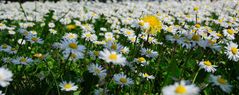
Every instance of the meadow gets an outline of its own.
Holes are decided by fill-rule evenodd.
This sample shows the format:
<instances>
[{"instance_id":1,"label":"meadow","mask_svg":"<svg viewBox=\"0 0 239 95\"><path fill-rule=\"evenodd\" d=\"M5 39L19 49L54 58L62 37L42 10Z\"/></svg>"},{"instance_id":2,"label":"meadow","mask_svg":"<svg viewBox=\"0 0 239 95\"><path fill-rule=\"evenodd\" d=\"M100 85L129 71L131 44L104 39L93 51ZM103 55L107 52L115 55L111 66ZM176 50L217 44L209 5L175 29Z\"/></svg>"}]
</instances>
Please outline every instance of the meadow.
<instances>
[{"instance_id":1,"label":"meadow","mask_svg":"<svg viewBox=\"0 0 239 95\"><path fill-rule=\"evenodd\" d=\"M5 4L0 2L0 95L238 95L239 91L239 49L238 45L239 41L239 0L181 0L181 2L173 0L161 1L138 1L104 2L90 1L72 2L68 1L50 2L28 2L22 3L14 2Z\"/></svg>"}]
</instances>

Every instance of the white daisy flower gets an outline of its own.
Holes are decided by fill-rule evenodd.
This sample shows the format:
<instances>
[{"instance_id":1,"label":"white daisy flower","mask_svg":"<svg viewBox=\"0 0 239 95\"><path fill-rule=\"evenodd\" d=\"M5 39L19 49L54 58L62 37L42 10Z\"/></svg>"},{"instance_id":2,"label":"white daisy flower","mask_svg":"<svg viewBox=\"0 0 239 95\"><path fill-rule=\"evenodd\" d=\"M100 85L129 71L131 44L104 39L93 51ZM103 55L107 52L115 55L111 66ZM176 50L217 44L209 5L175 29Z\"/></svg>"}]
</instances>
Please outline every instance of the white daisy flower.
<instances>
[{"instance_id":1,"label":"white daisy flower","mask_svg":"<svg viewBox=\"0 0 239 95\"><path fill-rule=\"evenodd\" d=\"M104 79L105 78L107 74L105 69L103 69L103 67L97 64L91 64L88 66L88 70L91 74L92 72L94 76L95 75L99 77L100 79Z\"/></svg>"},{"instance_id":2,"label":"white daisy flower","mask_svg":"<svg viewBox=\"0 0 239 95\"><path fill-rule=\"evenodd\" d=\"M239 59L239 54L238 45L236 43L230 42L226 44L228 45L225 47L226 51L225 52L229 59L237 62Z\"/></svg>"},{"instance_id":3,"label":"white daisy flower","mask_svg":"<svg viewBox=\"0 0 239 95\"><path fill-rule=\"evenodd\" d=\"M235 32L236 34L235 30L231 29L224 29L223 32L224 36L228 38L227 39L231 40L235 39Z\"/></svg>"},{"instance_id":4,"label":"white daisy flower","mask_svg":"<svg viewBox=\"0 0 239 95\"><path fill-rule=\"evenodd\" d=\"M198 95L200 90L199 90L198 86L197 88L194 84L187 85L185 81L183 80L178 83L173 84L175 85L171 85L164 87L163 87L162 91L163 95Z\"/></svg>"},{"instance_id":5,"label":"white daisy flower","mask_svg":"<svg viewBox=\"0 0 239 95\"><path fill-rule=\"evenodd\" d=\"M51 23L48 24L48 27L53 28L55 27L55 24L51 22Z\"/></svg>"},{"instance_id":6,"label":"white daisy flower","mask_svg":"<svg viewBox=\"0 0 239 95\"><path fill-rule=\"evenodd\" d=\"M82 45L78 45L78 42L75 40L63 39L61 42L61 49L65 49L66 51L75 52L83 52L85 49L86 48Z\"/></svg>"},{"instance_id":7,"label":"white daisy flower","mask_svg":"<svg viewBox=\"0 0 239 95\"><path fill-rule=\"evenodd\" d=\"M20 64L27 65L27 64L32 62L34 61L30 58L26 57L19 57L17 58L12 60L12 63L16 64Z\"/></svg>"},{"instance_id":8,"label":"white daisy flower","mask_svg":"<svg viewBox=\"0 0 239 95\"><path fill-rule=\"evenodd\" d=\"M212 65L212 63L208 60L204 61L199 62L200 69L201 68L205 69L206 72L210 72L214 73L216 71L215 67L218 67L216 65Z\"/></svg>"},{"instance_id":9,"label":"white daisy flower","mask_svg":"<svg viewBox=\"0 0 239 95\"><path fill-rule=\"evenodd\" d=\"M3 87L5 87L9 85L10 84L10 80L11 82L12 80L13 75L11 71L5 68L1 67L0 70L0 85Z\"/></svg>"},{"instance_id":10,"label":"white daisy flower","mask_svg":"<svg viewBox=\"0 0 239 95\"><path fill-rule=\"evenodd\" d=\"M40 38L34 35L29 35L26 37L27 41L30 41L30 43L33 43L31 44L36 43L42 44L43 42L44 41Z\"/></svg>"},{"instance_id":11,"label":"white daisy flower","mask_svg":"<svg viewBox=\"0 0 239 95\"><path fill-rule=\"evenodd\" d=\"M158 52L154 51L150 49L142 48L141 51L141 55L145 55L145 56L150 58L154 58L158 56Z\"/></svg>"},{"instance_id":12,"label":"white daisy flower","mask_svg":"<svg viewBox=\"0 0 239 95\"><path fill-rule=\"evenodd\" d=\"M83 33L81 37L85 39L87 41L93 41L91 42L96 41L97 41L98 37L94 34L91 34L91 32L86 32L84 33Z\"/></svg>"},{"instance_id":13,"label":"white daisy flower","mask_svg":"<svg viewBox=\"0 0 239 95\"><path fill-rule=\"evenodd\" d=\"M58 86L60 86L62 91L76 91L78 88L79 87L70 81L71 82L62 81L64 82L60 83L60 85Z\"/></svg>"},{"instance_id":14,"label":"white daisy flower","mask_svg":"<svg viewBox=\"0 0 239 95\"><path fill-rule=\"evenodd\" d=\"M127 76L122 73L118 74L115 74L113 77L114 81L118 84L122 86L128 86L133 84L133 80L131 78L127 78Z\"/></svg>"},{"instance_id":15,"label":"white daisy flower","mask_svg":"<svg viewBox=\"0 0 239 95\"><path fill-rule=\"evenodd\" d=\"M69 56L69 60L73 61L77 61L79 59L83 59L84 58L84 54L81 52L76 52L66 51L61 52L63 53L64 59L67 59Z\"/></svg>"},{"instance_id":16,"label":"white daisy flower","mask_svg":"<svg viewBox=\"0 0 239 95\"><path fill-rule=\"evenodd\" d=\"M57 31L53 29L49 29L50 33L54 34L52 35L57 34Z\"/></svg>"},{"instance_id":17,"label":"white daisy flower","mask_svg":"<svg viewBox=\"0 0 239 95\"><path fill-rule=\"evenodd\" d=\"M10 46L6 44L2 44L0 47L0 51L9 52L11 50L11 46Z\"/></svg>"},{"instance_id":18,"label":"white daisy flower","mask_svg":"<svg viewBox=\"0 0 239 95\"><path fill-rule=\"evenodd\" d=\"M213 76L215 75L210 75L210 82L214 83L212 84L218 86L223 90L221 91L223 91L227 93L230 93L232 89L232 85L230 85L226 79L222 78L222 76L221 75Z\"/></svg>"},{"instance_id":19,"label":"white daisy flower","mask_svg":"<svg viewBox=\"0 0 239 95\"><path fill-rule=\"evenodd\" d=\"M109 63L112 62L114 64L118 64L124 66L125 62L126 62L126 58L121 55L123 54L118 54L118 53L114 51L110 51L106 49L102 50L104 51L100 51L99 58L104 60L105 61Z\"/></svg>"},{"instance_id":20,"label":"white daisy flower","mask_svg":"<svg viewBox=\"0 0 239 95\"><path fill-rule=\"evenodd\" d=\"M112 42L108 42L103 46L109 50L120 52L122 50L123 46L121 44Z\"/></svg>"},{"instance_id":21,"label":"white daisy flower","mask_svg":"<svg viewBox=\"0 0 239 95\"><path fill-rule=\"evenodd\" d=\"M148 65L149 64L144 57L137 57L139 58L135 58L134 61L142 66Z\"/></svg>"},{"instance_id":22,"label":"white daisy flower","mask_svg":"<svg viewBox=\"0 0 239 95\"><path fill-rule=\"evenodd\" d=\"M78 35L73 33L66 33L63 37L63 38L71 40L77 39L78 37Z\"/></svg>"},{"instance_id":23,"label":"white daisy flower","mask_svg":"<svg viewBox=\"0 0 239 95\"><path fill-rule=\"evenodd\" d=\"M152 75L150 75L146 73L140 73L140 77L141 75L142 77L147 79L147 80L151 79L155 79L156 78Z\"/></svg>"}]
</instances>

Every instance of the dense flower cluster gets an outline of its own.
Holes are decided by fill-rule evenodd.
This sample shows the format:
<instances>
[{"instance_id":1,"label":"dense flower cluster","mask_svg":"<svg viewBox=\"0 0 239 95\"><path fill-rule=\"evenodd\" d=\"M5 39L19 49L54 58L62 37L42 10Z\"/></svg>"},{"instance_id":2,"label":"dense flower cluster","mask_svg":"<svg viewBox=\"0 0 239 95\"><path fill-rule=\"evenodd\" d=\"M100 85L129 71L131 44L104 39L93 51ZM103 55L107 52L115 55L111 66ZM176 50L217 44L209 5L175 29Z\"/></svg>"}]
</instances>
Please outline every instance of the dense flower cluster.
<instances>
[{"instance_id":1,"label":"dense flower cluster","mask_svg":"<svg viewBox=\"0 0 239 95\"><path fill-rule=\"evenodd\" d=\"M206 95L215 94L230 93L234 94L238 93L239 59L239 49L238 45L239 41L239 0L192 0L163 0L160 2L134 1L112 2L103 3L99 2L69 2L65 1L57 2L26 2L22 4L16 3L0 4L0 57L2 61L0 71L0 85L5 94L20 94L24 95L35 94L64 94L68 95L75 94L88 95L92 94L99 95L123 95L127 94L132 95L160 94L165 95L197 95L202 93Z\"/></svg>"}]
</instances>

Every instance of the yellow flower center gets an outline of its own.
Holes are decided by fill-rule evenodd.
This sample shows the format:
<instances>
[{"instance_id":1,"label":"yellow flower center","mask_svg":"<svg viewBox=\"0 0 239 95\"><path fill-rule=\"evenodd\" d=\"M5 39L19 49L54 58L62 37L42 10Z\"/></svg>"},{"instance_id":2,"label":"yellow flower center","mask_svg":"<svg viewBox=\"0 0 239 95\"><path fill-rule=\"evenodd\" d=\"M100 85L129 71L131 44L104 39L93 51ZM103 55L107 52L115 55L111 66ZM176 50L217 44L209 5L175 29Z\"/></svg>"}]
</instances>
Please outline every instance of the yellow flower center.
<instances>
[{"instance_id":1,"label":"yellow flower center","mask_svg":"<svg viewBox=\"0 0 239 95\"><path fill-rule=\"evenodd\" d=\"M110 54L109 57L109 59L113 60L117 60L117 55L115 54Z\"/></svg>"},{"instance_id":2,"label":"yellow flower center","mask_svg":"<svg viewBox=\"0 0 239 95\"><path fill-rule=\"evenodd\" d=\"M131 31L126 31L126 35L127 33L128 35L132 34Z\"/></svg>"},{"instance_id":3,"label":"yellow flower center","mask_svg":"<svg viewBox=\"0 0 239 95\"><path fill-rule=\"evenodd\" d=\"M91 36L90 32L89 34L86 34L87 39L88 38L91 37Z\"/></svg>"},{"instance_id":4,"label":"yellow flower center","mask_svg":"<svg viewBox=\"0 0 239 95\"><path fill-rule=\"evenodd\" d=\"M235 34L233 33L235 32L231 29L228 29L227 32L231 35Z\"/></svg>"},{"instance_id":5,"label":"yellow flower center","mask_svg":"<svg viewBox=\"0 0 239 95\"><path fill-rule=\"evenodd\" d=\"M218 77L217 80L220 84L226 84L228 82L226 80L221 77Z\"/></svg>"},{"instance_id":6,"label":"yellow flower center","mask_svg":"<svg viewBox=\"0 0 239 95\"><path fill-rule=\"evenodd\" d=\"M201 25L200 24L196 24L195 26L196 28L200 28Z\"/></svg>"},{"instance_id":7,"label":"yellow flower center","mask_svg":"<svg viewBox=\"0 0 239 95\"><path fill-rule=\"evenodd\" d=\"M194 7L193 9L194 11L198 11L199 9L199 7Z\"/></svg>"},{"instance_id":8,"label":"yellow flower center","mask_svg":"<svg viewBox=\"0 0 239 95\"><path fill-rule=\"evenodd\" d=\"M145 77L149 77L150 76L146 73L145 72L143 76Z\"/></svg>"},{"instance_id":9,"label":"yellow flower center","mask_svg":"<svg viewBox=\"0 0 239 95\"><path fill-rule=\"evenodd\" d=\"M70 30L75 29L77 27L75 25L71 24L72 25L67 25L67 29Z\"/></svg>"},{"instance_id":10,"label":"yellow flower center","mask_svg":"<svg viewBox=\"0 0 239 95\"><path fill-rule=\"evenodd\" d=\"M98 74L100 74L100 70L96 68L95 67L95 72Z\"/></svg>"},{"instance_id":11,"label":"yellow flower center","mask_svg":"<svg viewBox=\"0 0 239 95\"><path fill-rule=\"evenodd\" d=\"M222 37L222 34L221 33L217 33L218 38L219 37Z\"/></svg>"},{"instance_id":12,"label":"yellow flower center","mask_svg":"<svg viewBox=\"0 0 239 95\"><path fill-rule=\"evenodd\" d=\"M139 63L140 61L141 63L146 61L144 57L139 57L138 59Z\"/></svg>"},{"instance_id":13,"label":"yellow flower center","mask_svg":"<svg viewBox=\"0 0 239 95\"><path fill-rule=\"evenodd\" d=\"M32 41L37 42L38 40L38 38L34 37L31 38Z\"/></svg>"},{"instance_id":14,"label":"yellow flower center","mask_svg":"<svg viewBox=\"0 0 239 95\"><path fill-rule=\"evenodd\" d=\"M75 38L77 37L73 34L71 34L67 37L71 39Z\"/></svg>"},{"instance_id":15,"label":"yellow flower center","mask_svg":"<svg viewBox=\"0 0 239 95\"><path fill-rule=\"evenodd\" d=\"M4 49L8 48L8 45L7 44L3 44L2 47Z\"/></svg>"},{"instance_id":16,"label":"yellow flower center","mask_svg":"<svg viewBox=\"0 0 239 95\"><path fill-rule=\"evenodd\" d=\"M76 43L71 43L70 42L69 47L73 49L77 49L77 47L78 47Z\"/></svg>"},{"instance_id":17,"label":"yellow flower center","mask_svg":"<svg viewBox=\"0 0 239 95\"><path fill-rule=\"evenodd\" d=\"M192 40L197 41L201 40L200 39L200 36L196 34L194 34L192 38Z\"/></svg>"},{"instance_id":18,"label":"yellow flower center","mask_svg":"<svg viewBox=\"0 0 239 95\"><path fill-rule=\"evenodd\" d=\"M204 64L207 66L211 66L213 64L209 61L204 61Z\"/></svg>"},{"instance_id":19,"label":"yellow flower center","mask_svg":"<svg viewBox=\"0 0 239 95\"><path fill-rule=\"evenodd\" d=\"M64 85L65 90L66 89L70 89L72 86L73 85L68 83Z\"/></svg>"},{"instance_id":20,"label":"yellow flower center","mask_svg":"<svg viewBox=\"0 0 239 95\"><path fill-rule=\"evenodd\" d=\"M176 88L175 92L179 94L183 94L186 93L186 88L184 86L180 85Z\"/></svg>"},{"instance_id":21,"label":"yellow flower center","mask_svg":"<svg viewBox=\"0 0 239 95\"><path fill-rule=\"evenodd\" d=\"M209 43L212 45L216 43L216 40L209 40Z\"/></svg>"},{"instance_id":22,"label":"yellow flower center","mask_svg":"<svg viewBox=\"0 0 239 95\"><path fill-rule=\"evenodd\" d=\"M26 58L22 58L21 57L20 62L26 62L28 60Z\"/></svg>"},{"instance_id":23,"label":"yellow flower center","mask_svg":"<svg viewBox=\"0 0 239 95\"><path fill-rule=\"evenodd\" d=\"M120 78L120 82L124 84L127 83L127 79L125 78Z\"/></svg>"},{"instance_id":24,"label":"yellow flower center","mask_svg":"<svg viewBox=\"0 0 239 95\"><path fill-rule=\"evenodd\" d=\"M232 54L235 55L237 54L238 50L236 47L232 47L231 50Z\"/></svg>"}]
</instances>

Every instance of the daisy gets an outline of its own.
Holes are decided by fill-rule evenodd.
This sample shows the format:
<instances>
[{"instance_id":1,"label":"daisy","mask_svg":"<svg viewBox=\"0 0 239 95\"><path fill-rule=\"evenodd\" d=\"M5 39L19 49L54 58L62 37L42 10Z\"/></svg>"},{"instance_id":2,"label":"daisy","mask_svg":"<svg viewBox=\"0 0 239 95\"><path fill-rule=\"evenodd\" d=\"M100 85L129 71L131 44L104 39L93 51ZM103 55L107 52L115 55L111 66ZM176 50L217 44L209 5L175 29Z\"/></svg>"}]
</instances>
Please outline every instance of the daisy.
<instances>
[{"instance_id":1,"label":"daisy","mask_svg":"<svg viewBox=\"0 0 239 95\"><path fill-rule=\"evenodd\" d=\"M26 37L27 41L30 41L30 43L33 43L31 44L36 43L42 44L43 42L43 40L38 37L37 37L34 35L29 35Z\"/></svg>"},{"instance_id":2,"label":"daisy","mask_svg":"<svg viewBox=\"0 0 239 95\"><path fill-rule=\"evenodd\" d=\"M55 34L57 34L57 31L53 29L49 29L50 33L54 35Z\"/></svg>"},{"instance_id":3,"label":"daisy","mask_svg":"<svg viewBox=\"0 0 239 95\"><path fill-rule=\"evenodd\" d=\"M139 57L134 59L135 62L140 64L142 66L148 65L149 64L144 57Z\"/></svg>"},{"instance_id":4,"label":"daisy","mask_svg":"<svg viewBox=\"0 0 239 95\"><path fill-rule=\"evenodd\" d=\"M53 28L55 27L55 24L54 23L50 23L49 22L48 27Z\"/></svg>"},{"instance_id":5,"label":"daisy","mask_svg":"<svg viewBox=\"0 0 239 95\"><path fill-rule=\"evenodd\" d=\"M114 64L118 64L124 66L125 61L126 63L126 58L121 55L123 54L118 54L118 53L114 51L110 51L107 49L102 50L104 51L100 51L99 56L99 58L104 60L105 61L109 63L112 62Z\"/></svg>"},{"instance_id":6,"label":"daisy","mask_svg":"<svg viewBox=\"0 0 239 95\"><path fill-rule=\"evenodd\" d=\"M237 62L239 59L239 54L238 45L236 43L230 42L226 44L228 45L225 47L226 51L225 52L229 59Z\"/></svg>"},{"instance_id":7,"label":"daisy","mask_svg":"<svg viewBox=\"0 0 239 95\"><path fill-rule=\"evenodd\" d=\"M75 40L63 39L61 42L61 49L65 49L66 51L75 52L83 52L85 49L86 48L82 45L78 45L78 42Z\"/></svg>"},{"instance_id":8,"label":"daisy","mask_svg":"<svg viewBox=\"0 0 239 95\"><path fill-rule=\"evenodd\" d=\"M1 67L0 70L0 85L3 87L5 87L9 85L10 84L10 80L11 82L12 80L13 75L11 71L5 68Z\"/></svg>"},{"instance_id":9,"label":"daisy","mask_svg":"<svg viewBox=\"0 0 239 95\"><path fill-rule=\"evenodd\" d=\"M208 59L207 61L203 61L199 62L200 69L201 68L205 69L206 72L210 72L214 73L216 71L215 67L218 67L216 65L212 65L212 64Z\"/></svg>"},{"instance_id":10,"label":"daisy","mask_svg":"<svg viewBox=\"0 0 239 95\"><path fill-rule=\"evenodd\" d=\"M112 42L108 42L103 46L109 50L120 52L122 50L123 46L121 44Z\"/></svg>"},{"instance_id":11,"label":"daisy","mask_svg":"<svg viewBox=\"0 0 239 95\"><path fill-rule=\"evenodd\" d=\"M127 47L122 47L120 51L122 54L128 54L129 52L129 48Z\"/></svg>"},{"instance_id":12,"label":"daisy","mask_svg":"<svg viewBox=\"0 0 239 95\"><path fill-rule=\"evenodd\" d=\"M69 57L69 60L74 61L74 62L78 60L79 59L83 59L84 58L84 54L81 52L76 52L66 51L61 52L63 53L64 59L68 59Z\"/></svg>"},{"instance_id":13,"label":"daisy","mask_svg":"<svg viewBox=\"0 0 239 95\"><path fill-rule=\"evenodd\" d=\"M105 78L107 74L105 69L103 69L103 67L97 64L91 64L88 66L88 70L91 74L92 72L94 76L95 75L99 77L100 79L104 79Z\"/></svg>"},{"instance_id":14,"label":"daisy","mask_svg":"<svg viewBox=\"0 0 239 95\"><path fill-rule=\"evenodd\" d=\"M150 49L142 48L141 51L141 55L145 55L145 56L150 58L154 58L158 56L158 52L154 51Z\"/></svg>"},{"instance_id":15,"label":"daisy","mask_svg":"<svg viewBox=\"0 0 239 95\"><path fill-rule=\"evenodd\" d=\"M130 37L128 36L134 36L135 35L133 30L125 29L121 29L122 33L123 31L124 36Z\"/></svg>"},{"instance_id":16,"label":"daisy","mask_svg":"<svg viewBox=\"0 0 239 95\"><path fill-rule=\"evenodd\" d=\"M8 44L4 44L0 46L0 51L9 52L11 50L11 46L7 45Z\"/></svg>"},{"instance_id":17,"label":"daisy","mask_svg":"<svg viewBox=\"0 0 239 95\"><path fill-rule=\"evenodd\" d=\"M82 34L81 38L85 39L87 41L93 41L91 42L96 41L97 41L97 37L98 38L95 34L91 34L90 32L86 32Z\"/></svg>"},{"instance_id":18,"label":"daisy","mask_svg":"<svg viewBox=\"0 0 239 95\"><path fill-rule=\"evenodd\" d=\"M12 63L16 64L20 64L27 65L27 64L32 62L34 61L30 58L26 57L19 57L17 58L12 60Z\"/></svg>"},{"instance_id":19,"label":"daisy","mask_svg":"<svg viewBox=\"0 0 239 95\"><path fill-rule=\"evenodd\" d=\"M107 95L108 90L104 88L105 89L101 88L96 89L94 91L94 95Z\"/></svg>"},{"instance_id":20,"label":"daisy","mask_svg":"<svg viewBox=\"0 0 239 95\"><path fill-rule=\"evenodd\" d=\"M63 37L63 38L73 40L73 39L77 39L78 37L78 35L73 33L66 33Z\"/></svg>"},{"instance_id":21,"label":"daisy","mask_svg":"<svg viewBox=\"0 0 239 95\"><path fill-rule=\"evenodd\" d=\"M236 34L235 30L231 29L224 29L223 32L224 36L228 38L227 39L231 40L235 39L235 32Z\"/></svg>"},{"instance_id":22,"label":"daisy","mask_svg":"<svg viewBox=\"0 0 239 95\"><path fill-rule=\"evenodd\" d=\"M232 85L230 85L226 79L224 79L221 75L213 76L215 75L210 75L210 82L214 84L213 85L219 86L222 90L223 91L227 93L230 93L232 89Z\"/></svg>"},{"instance_id":23,"label":"daisy","mask_svg":"<svg viewBox=\"0 0 239 95\"><path fill-rule=\"evenodd\" d=\"M118 84L122 86L128 86L133 84L133 80L131 78L127 78L127 76L122 73L118 74L115 74L113 77L114 81Z\"/></svg>"},{"instance_id":24,"label":"daisy","mask_svg":"<svg viewBox=\"0 0 239 95\"><path fill-rule=\"evenodd\" d=\"M183 80L178 83L173 84L175 85L171 85L164 87L163 87L162 91L163 95L198 95L200 90L199 90L198 86L197 88L194 84L187 85L185 81Z\"/></svg>"},{"instance_id":25,"label":"daisy","mask_svg":"<svg viewBox=\"0 0 239 95\"><path fill-rule=\"evenodd\" d=\"M152 75L150 75L146 73L140 73L140 77L141 75L142 77L147 79L147 80L151 79L155 79L156 78Z\"/></svg>"},{"instance_id":26,"label":"daisy","mask_svg":"<svg viewBox=\"0 0 239 95\"><path fill-rule=\"evenodd\" d=\"M64 82L60 83L60 85L58 86L60 86L62 91L76 91L78 88L79 87L70 81L71 82L62 81Z\"/></svg>"}]
</instances>

